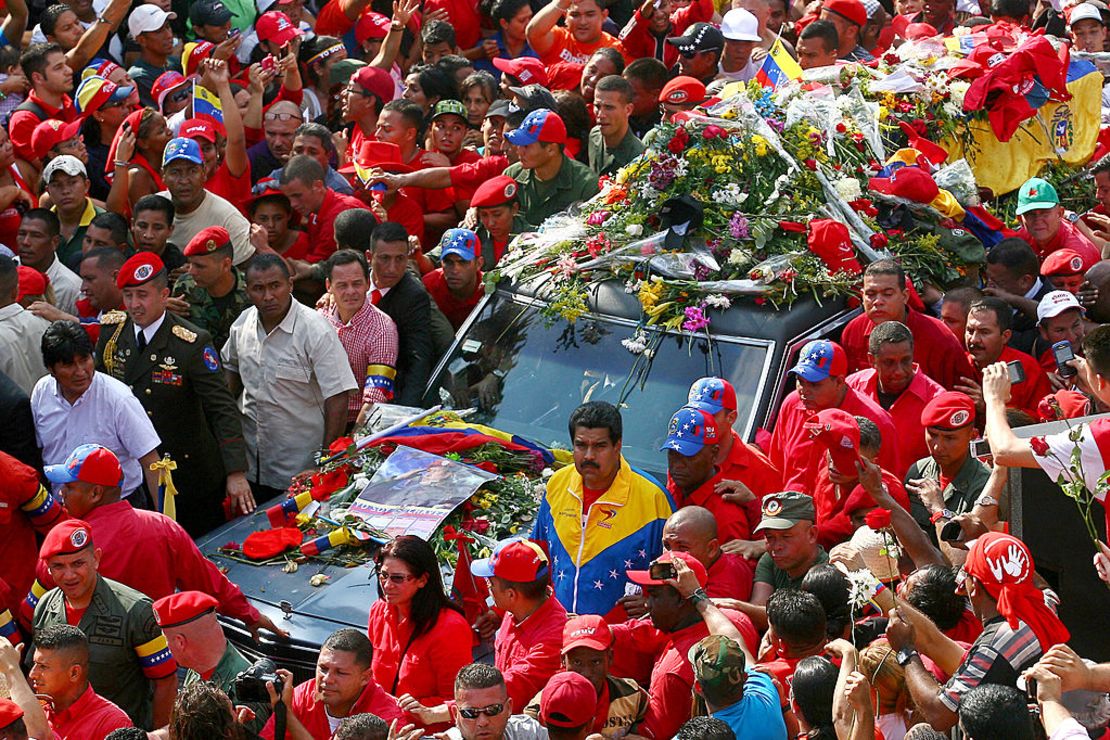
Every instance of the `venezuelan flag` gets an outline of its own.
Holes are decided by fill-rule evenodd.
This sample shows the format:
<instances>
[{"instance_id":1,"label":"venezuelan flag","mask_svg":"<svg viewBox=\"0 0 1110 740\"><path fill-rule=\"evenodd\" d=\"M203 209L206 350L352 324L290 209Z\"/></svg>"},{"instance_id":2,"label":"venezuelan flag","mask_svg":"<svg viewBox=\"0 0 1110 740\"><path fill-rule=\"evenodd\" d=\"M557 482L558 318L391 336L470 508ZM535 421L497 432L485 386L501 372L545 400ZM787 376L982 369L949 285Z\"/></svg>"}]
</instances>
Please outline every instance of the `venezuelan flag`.
<instances>
[{"instance_id":1,"label":"venezuelan flag","mask_svg":"<svg viewBox=\"0 0 1110 740\"><path fill-rule=\"evenodd\" d=\"M207 118L218 123L223 123L222 106L218 97L206 88L194 81L193 86L193 116L199 118Z\"/></svg>"},{"instance_id":2,"label":"venezuelan flag","mask_svg":"<svg viewBox=\"0 0 1110 740\"><path fill-rule=\"evenodd\" d=\"M756 72L756 80L764 87L776 88L787 81L801 78L802 70L796 60L791 56L782 43L781 38L776 38L760 69Z\"/></svg>"}]
</instances>

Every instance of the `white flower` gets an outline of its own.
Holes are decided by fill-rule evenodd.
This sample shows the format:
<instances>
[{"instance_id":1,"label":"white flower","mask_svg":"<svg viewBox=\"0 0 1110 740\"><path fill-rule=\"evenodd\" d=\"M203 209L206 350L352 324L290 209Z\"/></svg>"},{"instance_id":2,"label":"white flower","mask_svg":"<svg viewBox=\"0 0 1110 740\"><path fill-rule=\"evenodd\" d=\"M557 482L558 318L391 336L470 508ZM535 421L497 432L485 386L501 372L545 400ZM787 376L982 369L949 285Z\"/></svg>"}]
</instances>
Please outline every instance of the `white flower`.
<instances>
[{"instance_id":1,"label":"white flower","mask_svg":"<svg viewBox=\"0 0 1110 740\"><path fill-rule=\"evenodd\" d=\"M837 179L834 183L834 187L838 194L844 201L849 202L859 200L862 196L861 187L857 179L850 177Z\"/></svg>"},{"instance_id":2,"label":"white flower","mask_svg":"<svg viewBox=\"0 0 1110 740\"><path fill-rule=\"evenodd\" d=\"M948 85L948 90L952 103L958 106L962 112L962 108L966 94L971 84L962 80L954 80Z\"/></svg>"},{"instance_id":3,"label":"white flower","mask_svg":"<svg viewBox=\"0 0 1110 740\"><path fill-rule=\"evenodd\" d=\"M729 298L720 294L712 294L705 297L704 300L705 304L710 307L721 310L726 310L731 306L731 302Z\"/></svg>"},{"instance_id":4,"label":"white flower","mask_svg":"<svg viewBox=\"0 0 1110 740\"><path fill-rule=\"evenodd\" d=\"M635 237L642 235L644 229L641 224L630 224L626 226L625 231L628 235Z\"/></svg>"},{"instance_id":5,"label":"white flower","mask_svg":"<svg viewBox=\"0 0 1110 740\"><path fill-rule=\"evenodd\" d=\"M963 113L962 104L958 104L953 100L949 100L943 103L942 108L943 112L950 117L955 118L961 116Z\"/></svg>"},{"instance_id":6,"label":"white flower","mask_svg":"<svg viewBox=\"0 0 1110 740\"><path fill-rule=\"evenodd\" d=\"M638 329L633 336L622 340L621 343L630 353L637 355L645 353L647 349L647 336L643 331Z\"/></svg>"},{"instance_id":7,"label":"white flower","mask_svg":"<svg viewBox=\"0 0 1110 740\"><path fill-rule=\"evenodd\" d=\"M744 264L749 258L749 253L745 250L738 248L733 248L730 252L728 262L735 265Z\"/></svg>"}]
</instances>

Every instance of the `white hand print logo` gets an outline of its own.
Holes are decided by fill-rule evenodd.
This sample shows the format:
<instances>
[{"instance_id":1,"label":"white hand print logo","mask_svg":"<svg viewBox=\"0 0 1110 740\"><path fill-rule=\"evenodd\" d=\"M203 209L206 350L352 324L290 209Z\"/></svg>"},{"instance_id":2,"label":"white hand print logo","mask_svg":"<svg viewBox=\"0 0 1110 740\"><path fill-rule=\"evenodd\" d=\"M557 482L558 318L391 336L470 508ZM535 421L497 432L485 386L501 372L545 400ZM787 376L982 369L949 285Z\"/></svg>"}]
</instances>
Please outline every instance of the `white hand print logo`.
<instances>
[{"instance_id":1,"label":"white hand print logo","mask_svg":"<svg viewBox=\"0 0 1110 740\"><path fill-rule=\"evenodd\" d=\"M1010 544L1004 559L995 559L987 558L987 562L992 574L997 581L1001 582L1006 574L1016 581L1022 580L1029 566L1027 554L1017 544Z\"/></svg>"}]
</instances>

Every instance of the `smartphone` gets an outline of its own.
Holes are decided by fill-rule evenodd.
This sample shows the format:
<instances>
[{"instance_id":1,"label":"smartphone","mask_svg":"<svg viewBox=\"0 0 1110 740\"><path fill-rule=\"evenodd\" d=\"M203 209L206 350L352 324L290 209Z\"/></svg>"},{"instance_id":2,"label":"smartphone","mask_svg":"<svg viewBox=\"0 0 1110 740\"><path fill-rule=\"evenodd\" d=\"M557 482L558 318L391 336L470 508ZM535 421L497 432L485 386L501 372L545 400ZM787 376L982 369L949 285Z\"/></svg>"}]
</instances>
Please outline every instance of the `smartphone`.
<instances>
[{"instance_id":1,"label":"smartphone","mask_svg":"<svg viewBox=\"0 0 1110 740\"><path fill-rule=\"evenodd\" d=\"M234 38L240 35L243 32L237 28L233 28L228 31L228 38Z\"/></svg>"},{"instance_id":2,"label":"smartphone","mask_svg":"<svg viewBox=\"0 0 1110 740\"><path fill-rule=\"evenodd\" d=\"M958 542L962 532L962 530L958 522L953 521L949 521L941 528L940 535L940 540L947 542Z\"/></svg>"},{"instance_id":3,"label":"smartphone","mask_svg":"<svg viewBox=\"0 0 1110 740\"><path fill-rule=\"evenodd\" d=\"M1075 358L1075 356L1070 341L1065 340L1056 343L1052 345L1052 350L1059 376L1063 378L1072 377L1078 374L1078 371L1067 363Z\"/></svg>"},{"instance_id":4,"label":"smartphone","mask_svg":"<svg viewBox=\"0 0 1110 740\"><path fill-rule=\"evenodd\" d=\"M1007 367L1011 384L1018 384L1024 382L1026 378L1024 369L1020 360L1014 360L1007 363Z\"/></svg>"},{"instance_id":5,"label":"smartphone","mask_svg":"<svg viewBox=\"0 0 1110 740\"><path fill-rule=\"evenodd\" d=\"M649 575L651 579L661 581L663 580L674 579L678 576L673 562L652 562L649 567Z\"/></svg>"},{"instance_id":6,"label":"smartphone","mask_svg":"<svg viewBox=\"0 0 1110 740\"><path fill-rule=\"evenodd\" d=\"M273 55L268 55L262 59L260 64L262 69L266 71L274 71L276 68L276 61Z\"/></svg>"}]
</instances>

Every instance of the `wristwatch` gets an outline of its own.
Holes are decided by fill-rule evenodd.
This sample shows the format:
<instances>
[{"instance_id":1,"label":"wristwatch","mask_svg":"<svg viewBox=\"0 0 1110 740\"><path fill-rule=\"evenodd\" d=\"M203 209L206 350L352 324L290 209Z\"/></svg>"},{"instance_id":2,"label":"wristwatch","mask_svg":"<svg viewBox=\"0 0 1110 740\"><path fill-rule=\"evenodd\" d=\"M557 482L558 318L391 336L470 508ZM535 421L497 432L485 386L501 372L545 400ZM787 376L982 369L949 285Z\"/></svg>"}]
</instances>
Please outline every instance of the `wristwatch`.
<instances>
[{"instance_id":1,"label":"wristwatch","mask_svg":"<svg viewBox=\"0 0 1110 740\"><path fill-rule=\"evenodd\" d=\"M975 504L978 506L998 506L999 504L998 500L992 496L984 493L976 500Z\"/></svg>"},{"instance_id":2,"label":"wristwatch","mask_svg":"<svg viewBox=\"0 0 1110 740\"><path fill-rule=\"evenodd\" d=\"M112 25L111 21L107 19L104 15L100 15L96 18L97 22L108 26Z\"/></svg>"},{"instance_id":3,"label":"wristwatch","mask_svg":"<svg viewBox=\"0 0 1110 740\"><path fill-rule=\"evenodd\" d=\"M952 520L957 514L945 508L934 513L930 518L930 523L935 524L941 519Z\"/></svg>"},{"instance_id":4,"label":"wristwatch","mask_svg":"<svg viewBox=\"0 0 1110 740\"><path fill-rule=\"evenodd\" d=\"M692 593L689 599L695 606L702 601L706 601L710 600L703 588L699 587Z\"/></svg>"},{"instance_id":5,"label":"wristwatch","mask_svg":"<svg viewBox=\"0 0 1110 740\"><path fill-rule=\"evenodd\" d=\"M919 655L918 650L911 648L907 649L903 649L898 651L896 655L896 661L899 666L904 667L915 657Z\"/></svg>"}]
</instances>

